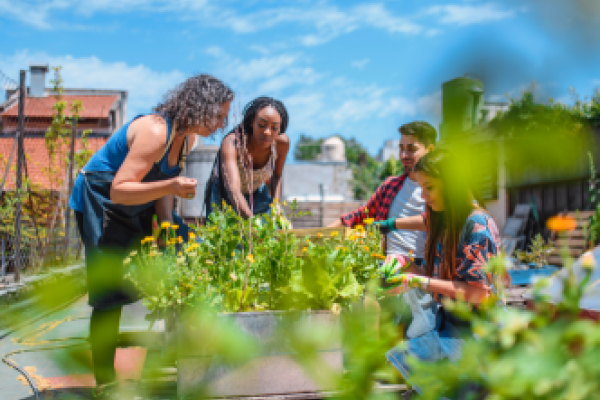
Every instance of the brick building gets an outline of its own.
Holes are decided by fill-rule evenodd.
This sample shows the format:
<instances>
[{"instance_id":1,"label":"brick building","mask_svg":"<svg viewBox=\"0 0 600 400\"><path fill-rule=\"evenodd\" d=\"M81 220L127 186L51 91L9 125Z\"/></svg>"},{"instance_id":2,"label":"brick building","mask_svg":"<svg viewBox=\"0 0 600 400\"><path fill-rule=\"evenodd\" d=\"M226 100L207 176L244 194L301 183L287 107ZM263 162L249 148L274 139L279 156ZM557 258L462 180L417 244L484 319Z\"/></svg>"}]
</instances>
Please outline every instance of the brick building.
<instances>
[{"instance_id":1,"label":"brick building","mask_svg":"<svg viewBox=\"0 0 600 400\"><path fill-rule=\"evenodd\" d=\"M45 88L46 75L48 71L48 65L30 64L30 85L27 89L27 95L24 106L24 150L28 175L32 184L42 190L60 191L66 177L66 171L58 171L57 175L64 177L62 181L49 178L47 171L50 164L50 159L45 144L45 133L52 123L56 98L52 88ZM88 149L94 152L98 150L116 130L122 126L126 117L127 92L118 90L80 89L64 89L62 100L66 102L65 115L71 117L70 106L73 100L81 100L82 106L77 128L76 151L82 150L81 133L85 130L91 130L87 137ZM0 174L1 181L12 151L12 161L3 191L14 190L15 186L16 151L15 136L18 125L18 112L19 106L18 91L7 91L6 100L0 104ZM66 163L57 163L64 167ZM61 148L62 152L69 150Z\"/></svg>"}]
</instances>

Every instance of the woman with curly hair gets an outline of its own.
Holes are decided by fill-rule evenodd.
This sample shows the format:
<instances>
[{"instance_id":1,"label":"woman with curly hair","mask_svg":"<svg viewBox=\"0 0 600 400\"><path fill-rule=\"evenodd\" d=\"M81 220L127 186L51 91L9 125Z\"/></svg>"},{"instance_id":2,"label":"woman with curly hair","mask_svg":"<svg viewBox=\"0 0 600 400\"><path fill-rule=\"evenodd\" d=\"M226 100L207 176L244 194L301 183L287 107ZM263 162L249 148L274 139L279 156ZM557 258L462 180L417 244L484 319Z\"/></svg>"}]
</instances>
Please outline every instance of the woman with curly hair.
<instances>
[{"instance_id":1,"label":"woman with curly hair","mask_svg":"<svg viewBox=\"0 0 600 400\"><path fill-rule=\"evenodd\" d=\"M281 198L283 169L289 148L289 137L285 134L289 120L287 110L281 101L268 97L258 97L244 107L242 122L225 137L220 148L207 188L205 203L208 217L214 205L221 206L223 202L233 207L242 216L247 218L269 212L273 198Z\"/></svg>"},{"instance_id":2,"label":"woman with curly hair","mask_svg":"<svg viewBox=\"0 0 600 400\"><path fill-rule=\"evenodd\" d=\"M190 78L168 93L153 113L139 115L116 131L106 143L85 165L76 180L69 204L74 211L85 249L89 303L93 308L90 323L90 340L98 397L116 382L114 364L122 306L137 301L138 295L124 279L123 261L125 254L139 243L139 238L152 234L152 217L156 213L159 221L178 224L177 234L187 239L187 227L173 211L173 196L192 199L196 193L196 180L180 176L182 160L193 143L195 134L207 137L226 126L231 101L235 98L233 91L217 78L204 74Z\"/></svg>"}]
</instances>

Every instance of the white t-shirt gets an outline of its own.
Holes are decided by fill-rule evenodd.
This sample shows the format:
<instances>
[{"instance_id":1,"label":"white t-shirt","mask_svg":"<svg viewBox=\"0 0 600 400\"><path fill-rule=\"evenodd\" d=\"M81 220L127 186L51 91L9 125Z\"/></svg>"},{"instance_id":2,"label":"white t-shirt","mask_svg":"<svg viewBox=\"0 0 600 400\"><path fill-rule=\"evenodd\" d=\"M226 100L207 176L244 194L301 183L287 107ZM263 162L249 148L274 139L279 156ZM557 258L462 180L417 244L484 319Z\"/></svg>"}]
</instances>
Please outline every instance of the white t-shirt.
<instances>
[{"instance_id":1,"label":"white t-shirt","mask_svg":"<svg viewBox=\"0 0 600 400\"><path fill-rule=\"evenodd\" d=\"M398 218L414 216L422 214L425 206L425 202L421 197L421 188L416 182L407 177L401 189L392 202L387 218ZM387 233L387 254L398 254L407 255L412 249L415 258L423 258L426 233L421 231L397 230Z\"/></svg>"}]
</instances>

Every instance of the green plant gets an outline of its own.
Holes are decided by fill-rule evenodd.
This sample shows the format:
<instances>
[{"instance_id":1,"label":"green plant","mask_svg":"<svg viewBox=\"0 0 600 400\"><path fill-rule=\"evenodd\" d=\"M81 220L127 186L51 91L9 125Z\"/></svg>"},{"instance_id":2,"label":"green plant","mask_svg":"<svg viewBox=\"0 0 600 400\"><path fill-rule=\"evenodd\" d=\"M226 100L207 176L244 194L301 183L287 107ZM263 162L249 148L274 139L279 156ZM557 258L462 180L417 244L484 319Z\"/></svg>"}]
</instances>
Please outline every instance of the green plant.
<instances>
[{"instance_id":1,"label":"green plant","mask_svg":"<svg viewBox=\"0 0 600 400\"><path fill-rule=\"evenodd\" d=\"M549 255L554 251L554 246L548 242L544 240L541 234L537 234L532 241L531 245L529 247L529 251L516 251L515 254L516 258L523 263L533 263L537 268L542 267L547 264Z\"/></svg>"},{"instance_id":2,"label":"green plant","mask_svg":"<svg viewBox=\"0 0 600 400\"><path fill-rule=\"evenodd\" d=\"M539 280L533 291L535 306L531 309L497 307L495 297L474 308L464 302L445 300L444 306L460 318L470 322L478 339L465 341L460 359L454 361L444 360L434 364L412 360L412 383L424 388L423 399L439 399L442 395L456 400L477 399L510 400L523 399L597 399L600 389L600 371L597 367L597 360L600 355L600 327L593 321L581 319L580 305L583 294L596 284L589 279L595 266L591 255L589 260L583 260L579 271L575 272L569 259L564 259L566 274L561 280L562 299L555 304L550 304L546 295L540 291L548 285L548 280ZM486 266L487 272L502 275L505 271L505 260L499 256Z\"/></svg>"},{"instance_id":3,"label":"green plant","mask_svg":"<svg viewBox=\"0 0 600 400\"><path fill-rule=\"evenodd\" d=\"M228 206L211 214L208 226L199 227L188 242L169 233L166 248L159 248L155 236L144 239L140 250L136 250L123 262L131 268L128 276L142 294L149 309L158 312L192 306L198 302L209 305L216 311L228 312L274 310L341 309L362 296L366 283L375 276L381 255L379 230L359 226L349 237L342 237L337 230L329 235L319 234L315 241L296 237L293 230L280 230L277 218L269 217L242 218ZM164 233L172 228L167 223L159 229Z\"/></svg>"},{"instance_id":4,"label":"green plant","mask_svg":"<svg viewBox=\"0 0 600 400\"><path fill-rule=\"evenodd\" d=\"M589 217L588 222L586 240L588 248L592 248L600 243L600 187L597 176L592 153L588 152L590 168L590 178L588 191L590 199L591 208L596 212Z\"/></svg>"}]
</instances>

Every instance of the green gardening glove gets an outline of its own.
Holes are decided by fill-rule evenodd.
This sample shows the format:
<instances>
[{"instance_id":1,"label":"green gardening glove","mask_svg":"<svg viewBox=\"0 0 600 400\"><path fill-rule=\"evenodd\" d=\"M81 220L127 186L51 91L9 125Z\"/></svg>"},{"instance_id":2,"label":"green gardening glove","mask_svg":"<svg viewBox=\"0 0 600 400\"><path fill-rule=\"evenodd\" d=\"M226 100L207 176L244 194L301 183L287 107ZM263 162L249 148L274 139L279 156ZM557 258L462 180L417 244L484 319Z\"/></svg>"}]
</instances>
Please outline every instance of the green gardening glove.
<instances>
[{"instance_id":1,"label":"green gardening glove","mask_svg":"<svg viewBox=\"0 0 600 400\"><path fill-rule=\"evenodd\" d=\"M377 227L380 229L381 233L385 234L389 232L397 230L395 223L396 219L394 218L388 218L388 219L380 221L374 221L372 225Z\"/></svg>"}]
</instances>

